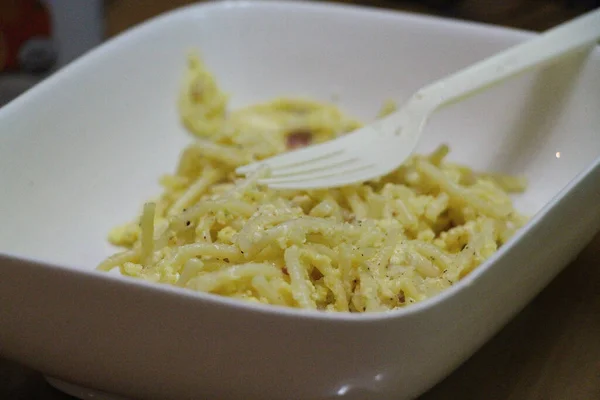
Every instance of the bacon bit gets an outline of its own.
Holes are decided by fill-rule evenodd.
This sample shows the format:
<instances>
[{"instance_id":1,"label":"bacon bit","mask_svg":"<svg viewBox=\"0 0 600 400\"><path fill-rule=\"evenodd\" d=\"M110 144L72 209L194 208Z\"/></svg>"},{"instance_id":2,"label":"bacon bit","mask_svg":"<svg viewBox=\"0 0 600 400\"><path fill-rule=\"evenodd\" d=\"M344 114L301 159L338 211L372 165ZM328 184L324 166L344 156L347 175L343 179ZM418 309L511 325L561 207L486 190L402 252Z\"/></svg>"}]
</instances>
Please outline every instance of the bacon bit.
<instances>
[{"instance_id":1,"label":"bacon bit","mask_svg":"<svg viewBox=\"0 0 600 400\"><path fill-rule=\"evenodd\" d=\"M289 273L286 267L284 267L283 266L282 271L285 275L289 275Z\"/></svg>"},{"instance_id":2,"label":"bacon bit","mask_svg":"<svg viewBox=\"0 0 600 400\"><path fill-rule=\"evenodd\" d=\"M398 299L400 303L405 303L406 301L405 295L403 291L401 290L398 295Z\"/></svg>"},{"instance_id":3,"label":"bacon bit","mask_svg":"<svg viewBox=\"0 0 600 400\"><path fill-rule=\"evenodd\" d=\"M291 150L307 146L311 144L312 138L312 133L308 130L299 130L288 133L286 141L286 147Z\"/></svg>"}]
</instances>

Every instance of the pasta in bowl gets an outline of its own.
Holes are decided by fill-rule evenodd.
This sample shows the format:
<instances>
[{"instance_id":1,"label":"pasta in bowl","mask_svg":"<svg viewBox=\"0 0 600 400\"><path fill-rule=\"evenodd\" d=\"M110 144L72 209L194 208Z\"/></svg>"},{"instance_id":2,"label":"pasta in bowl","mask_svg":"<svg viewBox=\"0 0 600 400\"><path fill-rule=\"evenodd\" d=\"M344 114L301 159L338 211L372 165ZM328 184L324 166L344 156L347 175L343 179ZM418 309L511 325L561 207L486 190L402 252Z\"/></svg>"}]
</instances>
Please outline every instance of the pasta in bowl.
<instances>
[{"instance_id":1,"label":"pasta in bowl","mask_svg":"<svg viewBox=\"0 0 600 400\"><path fill-rule=\"evenodd\" d=\"M109 242L127 249L106 259L97 268L106 271L117 268L125 275L248 301L289 307L346 312L370 312L397 309L433 296L456 283L496 252L527 220L513 206L509 193L524 191L526 184L523 178L474 171L467 167L446 161L449 148L444 144L429 155L415 155L394 172L378 180L337 189L306 191L276 191L257 184L257 180L270 172L263 170L248 179L239 179L234 172L236 167L295 148L332 139L360 126L358 121L345 115L336 106L303 99L280 99L227 112L227 99L197 54L189 58L187 74L179 100L181 122L198 138L183 151L175 173L163 176L160 181L164 191L159 197L146 203L139 218L111 231ZM382 115L394 109L388 102L381 111Z\"/></svg>"},{"instance_id":2,"label":"pasta in bowl","mask_svg":"<svg viewBox=\"0 0 600 400\"><path fill-rule=\"evenodd\" d=\"M600 52L594 51L584 64L573 62L531 73L439 112L432 119L418 155L386 179L330 192L341 215L329 214L328 192L299 193L273 192L237 180L232 165L215 157L259 157L340 134L358 124L329 105L303 100L300 113L285 100L245 107L284 95L327 101L335 96L343 109L365 121L376 115L379 102L393 96L398 102L424 84L531 37L526 33L427 17L320 3L254 1L202 3L162 16L108 42L57 72L0 110L0 172L3 184L0 208L4 229L0 230L0 294L6 305L0 313L1 356L24 363L57 380L126 398L195 399L291 399L395 400L415 398L446 376L488 340L554 278L597 232L600 221L598 199L600 178L599 135ZM496 238L497 251L482 264L469 266L451 287L417 293L434 297L413 303L401 277L414 274L408 282L421 292L423 281L444 283L442 265L434 264L439 277L422 276L412 258L429 259L422 249L434 246L457 265L472 242L482 260L491 250L476 241L492 229L495 235L506 225L518 231L506 242ZM326 275L347 273L331 253L351 260L351 276L359 276L353 291L346 292L348 311L395 306L379 294L367 304L365 281L403 293L405 305L388 312L329 312L337 302ZM486 206L475 218L442 226L433 224L415 199L434 200L443 192L448 196L448 209L463 216L468 194ZM178 108L173 98L181 87L183 56L191 47L200 49L207 66L218 78L220 89L203 81L191 102L191 82L186 80ZM284 252L296 245L305 284L318 311L299 307ZM533 218L519 229L518 213L510 216L507 193L523 189L523 181L462 169L453 163L464 163L478 171L499 171L527 176L527 191L512 196L514 207ZM293 209L282 220L260 225L248 239L255 256L244 249L243 230L268 203L277 213ZM379 255L386 256L385 233L398 235L392 256L412 257L381 264L381 281L370 270ZM402 204L439 237L429 240L403 224ZM472 229L455 247L442 249L436 239L460 225ZM214 207L235 199L237 208L216 209L209 242L195 232ZM252 285L262 276L286 304L274 305ZM455 185L437 189L419 169L430 165ZM110 274L94 268L117 250L105 239L112 227L133 220L112 232L111 240L125 248L104 265ZM188 197L207 172L224 174L193 198ZM352 219L351 193L355 193L368 217ZM268 275L261 270L242 275L238 266L269 264ZM205 251L221 247L239 250L238 259ZM348 121L329 132L317 121ZM228 243L223 237L221 220L234 230ZM256 127L242 138L241 118ZM489 214L488 204L502 212L501 219ZM317 249L318 260L308 257L308 245ZM208 70L198 63L190 73ZM198 217L185 220L197 206ZM188 258L190 250L205 252ZM132 278L119 274L127 268Z\"/></svg>"}]
</instances>

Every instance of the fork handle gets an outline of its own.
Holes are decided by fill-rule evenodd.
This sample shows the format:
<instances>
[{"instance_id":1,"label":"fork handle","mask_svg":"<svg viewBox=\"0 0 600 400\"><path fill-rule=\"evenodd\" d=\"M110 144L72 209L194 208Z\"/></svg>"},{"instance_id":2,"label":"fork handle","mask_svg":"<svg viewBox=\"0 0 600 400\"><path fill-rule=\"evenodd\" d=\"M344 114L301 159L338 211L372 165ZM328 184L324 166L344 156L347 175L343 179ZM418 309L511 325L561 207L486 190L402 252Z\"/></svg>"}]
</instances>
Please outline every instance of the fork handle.
<instances>
[{"instance_id":1,"label":"fork handle","mask_svg":"<svg viewBox=\"0 0 600 400\"><path fill-rule=\"evenodd\" d=\"M503 80L533 68L550 64L576 51L595 44L600 38L600 8L568 22L560 25L538 36L470 66L436 82L420 90L416 96L427 102L426 98L435 103L434 108L456 101L482 90Z\"/></svg>"}]
</instances>

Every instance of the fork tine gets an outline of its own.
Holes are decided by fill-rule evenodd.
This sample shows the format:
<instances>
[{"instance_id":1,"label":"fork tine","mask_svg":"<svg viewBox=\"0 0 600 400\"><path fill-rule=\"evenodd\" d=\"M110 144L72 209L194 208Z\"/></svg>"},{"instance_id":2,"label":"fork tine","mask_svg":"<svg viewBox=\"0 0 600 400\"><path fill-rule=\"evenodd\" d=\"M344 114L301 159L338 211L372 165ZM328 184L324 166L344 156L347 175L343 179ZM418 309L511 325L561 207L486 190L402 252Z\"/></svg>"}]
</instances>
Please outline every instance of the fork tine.
<instances>
[{"instance_id":1,"label":"fork tine","mask_svg":"<svg viewBox=\"0 0 600 400\"><path fill-rule=\"evenodd\" d=\"M282 168L288 168L309 163L335 155L344 151L344 149L352 146L357 142L363 141L366 135L370 131L363 128L345 135L334 140L319 144L309 146L305 148L278 155L265 160L237 168L236 173L245 175L258 169L263 166L269 167L273 171Z\"/></svg>"},{"instance_id":2,"label":"fork tine","mask_svg":"<svg viewBox=\"0 0 600 400\"><path fill-rule=\"evenodd\" d=\"M360 160L351 154L348 154L342 151L342 152L336 154L329 157L317 159L306 163L289 167L284 167L274 170L268 178L275 178L309 174L318 171L358 162Z\"/></svg>"},{"instance_id":3,"label":"fork tine","mask_svg":"<svg viewBox=\"0 0 600 400\"><path fill-rule=\"evenodd\" d=\"M332 156L342 152L339 142L333 141L307 147L299 150L295 150L291 152L285 153L275 156L263 161L253 163L236 169L236 173L246 175L264 166L268 167L272 170L278 169L284 167L290 167L305 164L320 159Z\"/></svg>"},{"instance_id":4,"label":"fork tine","mask_svg":"<svg viewBox=\"0 0 600 400\"><path fill-rule=\"evenodd\" d=\"M344 164L325 169L315 171L292 176L276 178L268 178L260 179L259 183L263 184L274 185L290 183L306 183L312 181L318 181L318 180L334 178L338 176L349 175L353 175L375 167L375 164L369 164L363 161L359 163Z\"/></svg>"},{"instance_id":5,"label":"fork tine","mask_svg":"<svg viewBox=\"0 0 600 400\"><path fill-rule=\"evenodd\" d=\"M370 179L373 176L377 166L373 165L368 165L367 167L363 166L355 170L346 170L332 175L322 176L320 178L300 181L293 181L289 180L276 183L268 183L269 188L276 189L285 189L304 190L330 188L339 187L366 181Z\"/></svg>"}]
</instances>

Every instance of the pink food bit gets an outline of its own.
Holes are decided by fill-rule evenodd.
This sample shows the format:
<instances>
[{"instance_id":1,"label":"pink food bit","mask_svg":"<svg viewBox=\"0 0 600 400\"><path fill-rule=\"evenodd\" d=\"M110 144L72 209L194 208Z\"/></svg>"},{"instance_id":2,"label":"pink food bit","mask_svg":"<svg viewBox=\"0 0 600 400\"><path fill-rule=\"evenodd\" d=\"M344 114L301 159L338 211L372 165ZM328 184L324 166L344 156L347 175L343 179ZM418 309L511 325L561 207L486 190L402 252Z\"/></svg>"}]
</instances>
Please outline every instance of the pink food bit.
<instances>
[{"instance_id":1,"label":"pink food bit","mask_svg":"<svg viewBox=\"0 0 600 400\"><path fill-rule=\"evenodd\" d=\"M307 146L311 144L312 138L312 133L307 130L299 130L291 132L287 135L286 147L291 150Z\"/></svg>"}]
</instances>

